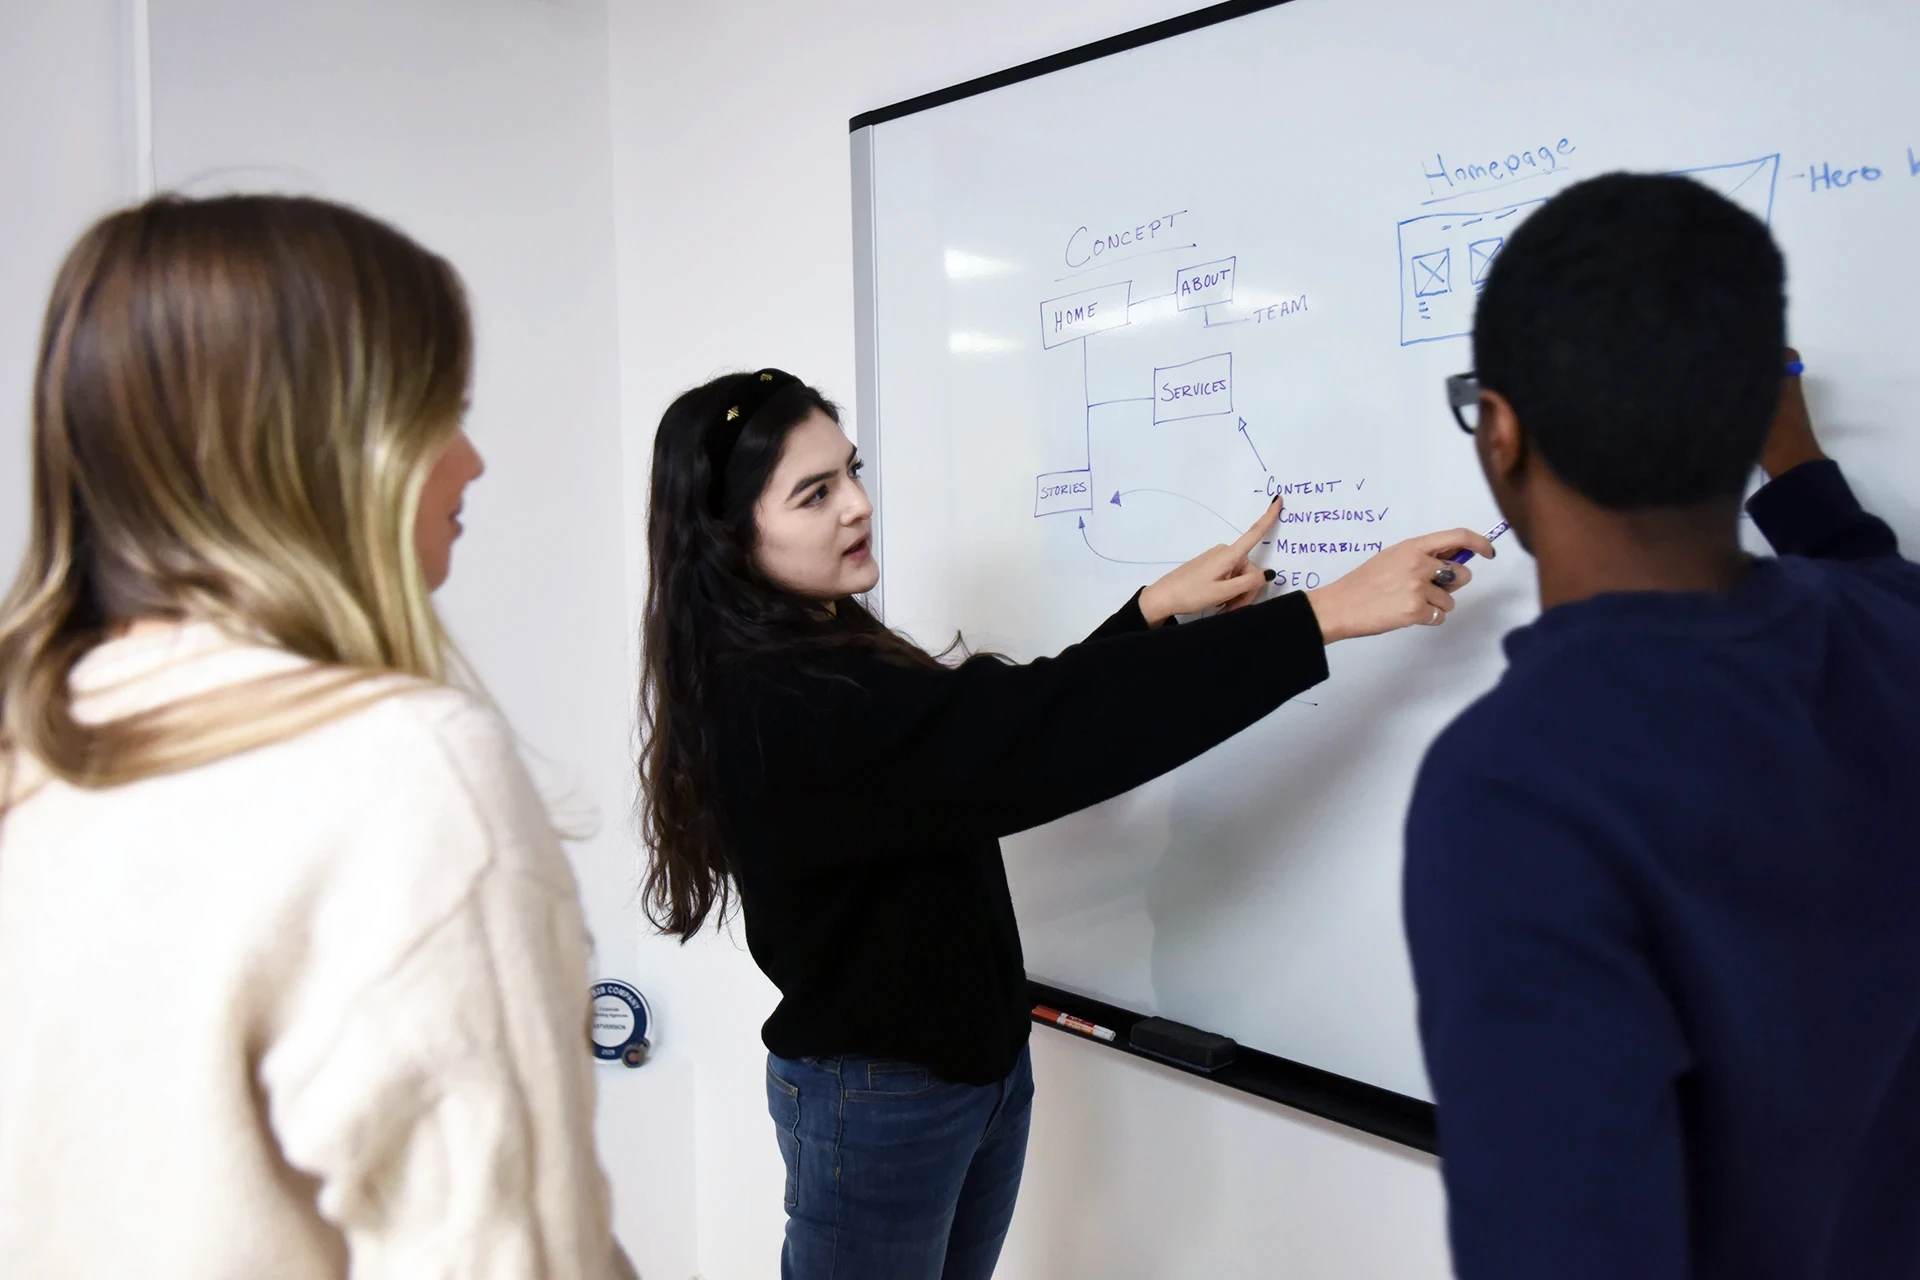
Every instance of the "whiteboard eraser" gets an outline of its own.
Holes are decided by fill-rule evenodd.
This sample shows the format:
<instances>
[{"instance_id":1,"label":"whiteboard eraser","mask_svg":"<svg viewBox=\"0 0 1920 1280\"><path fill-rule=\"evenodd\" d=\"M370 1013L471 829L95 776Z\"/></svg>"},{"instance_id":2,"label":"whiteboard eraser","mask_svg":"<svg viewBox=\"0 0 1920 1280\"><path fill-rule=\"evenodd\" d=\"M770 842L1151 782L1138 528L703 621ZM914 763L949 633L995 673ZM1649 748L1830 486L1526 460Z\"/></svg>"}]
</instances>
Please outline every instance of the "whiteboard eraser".
<instances>
[{"instance_id":1,"label":"whiteboard eraser","mask_svg":"<svg viewBox=\"0 0 1920 1280\"><path fill-rule=\"evenodd\" d=\"M1171 1062L1210 1071L1233 1062L1238 1047L1232 1039L1159 1017L1150 1017L1134 1025L1129 1036L1130 1046L1139 1052Z\"/></svg>"}]
</instances>

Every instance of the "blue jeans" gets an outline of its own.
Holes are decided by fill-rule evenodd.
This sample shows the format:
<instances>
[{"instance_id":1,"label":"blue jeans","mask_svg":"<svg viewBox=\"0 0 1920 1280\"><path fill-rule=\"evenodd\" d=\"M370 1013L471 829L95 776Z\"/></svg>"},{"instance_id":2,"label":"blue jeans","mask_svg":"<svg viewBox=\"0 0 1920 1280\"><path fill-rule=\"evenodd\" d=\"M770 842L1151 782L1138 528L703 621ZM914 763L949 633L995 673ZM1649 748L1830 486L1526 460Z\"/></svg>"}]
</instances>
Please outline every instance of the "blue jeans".
<instances>
[{"instance_id":1,"label":"blue jeans","mask_svg":"<svg viewBox=\"0 0 1920 1280\"><path fill-rule=\"evenodd\" d=\"M912 1063L850 1055L793 1060L768 1056L767 1097L786 1171L787 1224L781 1269L782 1280L989 1280L1010 1223L1022 1175L1034 1091L1030 1058L1024 1049L1012 1073L997 1085L975 1086L947 1082Z\"/></svg>"}]
</instances>

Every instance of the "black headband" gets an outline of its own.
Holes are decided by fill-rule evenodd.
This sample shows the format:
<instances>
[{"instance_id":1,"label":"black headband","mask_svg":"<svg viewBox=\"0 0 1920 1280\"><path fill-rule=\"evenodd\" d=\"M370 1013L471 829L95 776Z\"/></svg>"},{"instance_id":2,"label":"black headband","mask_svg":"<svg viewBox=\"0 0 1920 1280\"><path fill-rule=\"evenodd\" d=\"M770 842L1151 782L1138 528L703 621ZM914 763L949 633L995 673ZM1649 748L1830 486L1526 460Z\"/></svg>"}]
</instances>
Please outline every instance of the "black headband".
<instances>
[{"instance_id":1,"label":"black headband","mask_svg":"<svg viewBox=\"0 0 1920 1280\"><path fill-rule=\"evenodd\" d=\"M735 447L746 426L779 392L802 381L781 369L762 369L748 378L735 393L717 421L707 431L707 450L710 466L709 511L718 518L722 513L726 487L725 481Z\"/></svg>"}]
</instances>

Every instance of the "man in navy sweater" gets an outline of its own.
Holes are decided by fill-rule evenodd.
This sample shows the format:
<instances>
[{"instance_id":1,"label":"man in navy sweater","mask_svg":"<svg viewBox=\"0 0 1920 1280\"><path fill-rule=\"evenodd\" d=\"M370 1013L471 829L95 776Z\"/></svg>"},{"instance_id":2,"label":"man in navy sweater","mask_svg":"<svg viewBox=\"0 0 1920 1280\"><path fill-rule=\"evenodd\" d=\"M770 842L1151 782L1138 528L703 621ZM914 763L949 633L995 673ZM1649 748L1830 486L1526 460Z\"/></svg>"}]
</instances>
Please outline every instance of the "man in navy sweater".
<instances>
[{"instance_id":1,"label":"man in navy sweater","mask_svg":"<svg viewBox=\"0 0 1920 1280\"><path fill-rule=\"evenodd\" d=\"M1784 265L1763 224L1688 179L1610 175L1571 187L1518 227L1494 263L1476 314L1477 454L1502 511L1538 562L1542 617L1506 638L1509 669L1430 749L1408 817L1405 905L1428 1069L1435 1092L1455 1266L1463 1279L1920 1277L1920 575L1817 447L1784 343ZM1740 496L1757 460L1771 478L1747 506L1780 558L1752 559L1738 545Z\"/></svg>"}]
</instances>

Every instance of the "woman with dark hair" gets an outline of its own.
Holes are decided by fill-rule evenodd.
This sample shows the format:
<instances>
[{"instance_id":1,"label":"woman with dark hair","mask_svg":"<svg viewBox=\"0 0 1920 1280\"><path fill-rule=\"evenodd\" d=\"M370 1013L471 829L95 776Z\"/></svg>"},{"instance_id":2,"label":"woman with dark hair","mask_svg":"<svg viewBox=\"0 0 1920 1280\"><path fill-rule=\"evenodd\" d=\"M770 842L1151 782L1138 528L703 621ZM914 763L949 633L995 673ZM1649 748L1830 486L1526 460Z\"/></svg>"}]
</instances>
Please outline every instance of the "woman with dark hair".
<instances>
[{"instance_id":1,"label":"woman with dark hair","mask_svg":"<svg viewBox=\"0 0 1920 1280\"><path fill-rule=\"evenodd\" d=\"M783 997L766 1026L769 1102L787 1172L783 1278L985 1280L997 1260L1021 1180L1032 1092L1024 966L998 839L1123 793L1205 752L1326 677L1326 643L1444 619L1454 602L1434 575L1458 589L1471 575L1441 558L1460 548L1493 554L1481 537L1461 529L1394 545L1330 585L1255 604L1268 579L1247 557L1279 517L1277 501L1240 540L1197 557L1136 594L1085 643L1024 666L986 655L946 664L888 629L855 599L878 582L859 461L830 402L794 375L770 369L722 377L681 395L665 412L655 441L649 520L650 586L645 620L643 814L652 856L645 901L656 925L688 939L739 893L751 953ZM1222 615L1175 628L1171 618L1217 609Z\"/></svg>"}]
</instances>

